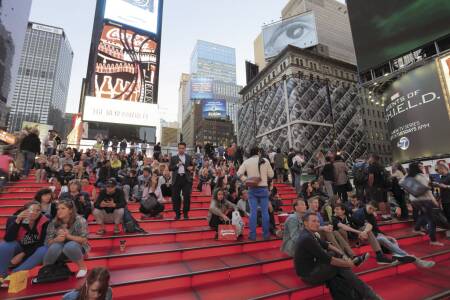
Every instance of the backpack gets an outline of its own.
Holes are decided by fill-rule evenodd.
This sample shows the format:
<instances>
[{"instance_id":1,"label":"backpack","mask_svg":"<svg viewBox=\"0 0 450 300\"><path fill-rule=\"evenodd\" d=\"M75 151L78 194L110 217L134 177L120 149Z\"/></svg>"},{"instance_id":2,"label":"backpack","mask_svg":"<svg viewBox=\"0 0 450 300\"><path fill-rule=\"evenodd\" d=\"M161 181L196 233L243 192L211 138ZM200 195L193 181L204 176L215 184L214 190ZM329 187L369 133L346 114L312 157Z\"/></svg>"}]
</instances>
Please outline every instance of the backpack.
<instances>
[{"instance_id":1,"label":"backpack","mask_svg":"<svg viewBox=\"0 0 450 300\"><path fill-rule=\"evenodd\" d=\"M141 200L141 205L144 209L145 211L149 211L153 209L158 203L158 201L157 196L153 193L149 193L148 197L144 199Z\"/></svg>"},{"instance_id":2,"label":"backpack","mask_svg":"<svg viewBox=\"0 0 450 300\"><path fill-rule=\"evenodd\" d=\"M354 183L355 185L360 186L366 185L368 181L368 169L366 165L365 164L361 164L359 165L355 165L353 169Z\"/></svg>"},{"instance_id":3,"label":"backpack","mask_svg":"<svg viewBox=\"0 0 450 300\"><path fill-rule=\"evenodd\" d=\"M292 166L291 169L295 174L302 174L302 166L298 164L297 160Z\"/></svg>"},{"instance_id":4,"label":"backpack","mask_svg":"<svg viewBox=\"0 0 450 300\"><path fill-rule=\"evenodd\" d=\"M59 261L58 260L55 264L43 266L38 272L38 273L37 277L32 280L33 283L46 283L66 280L72 276L72 273L65 262Z\"/></svg>"},{"instance_id":5,"label":"backpack","mask_svg":"<svg viewBox=\"0 0 450 300\"><path fill-rule=\"evenodd\" d=\"M145 230L144 230L140 227L138 223L134 218L128 208L125 208L124 210L123 221L123 230L127 233L145 233Z\"/></svg>"}]
</instances>

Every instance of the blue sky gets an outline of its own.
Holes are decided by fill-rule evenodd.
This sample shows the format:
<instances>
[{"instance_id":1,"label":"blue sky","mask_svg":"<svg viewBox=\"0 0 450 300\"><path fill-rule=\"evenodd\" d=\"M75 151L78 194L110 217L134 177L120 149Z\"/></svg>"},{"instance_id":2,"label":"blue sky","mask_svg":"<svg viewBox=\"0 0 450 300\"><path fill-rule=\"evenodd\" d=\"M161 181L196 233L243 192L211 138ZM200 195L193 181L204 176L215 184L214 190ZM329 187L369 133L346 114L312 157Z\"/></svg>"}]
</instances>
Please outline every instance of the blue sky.
<instances>
[{"instance_id":1,"label":"blue sky","mask_svg":"<svg viewBox=\"0 0 450 300\"><path fill-rule=\"evenodd\" d=\"M237 60L237 77L239 84L244 84L245 78L245 72L244 63L246 59L253 60L253 41L261 29L263 23L278 19L281 15L281 10L289 0L165 0L163 20L162 45L159 96L159 103L163 118L175 121L177 117L178 90L179 80L182 72L189 72L189 61L192 50L197 39L201 39L222 44L236 48ZM33 0L30 20L64 28L74 51L74 58L67 106L66 111L71 112L77 111L82 79L86 73L96 0Z\"/></svg>"}]
</instances>

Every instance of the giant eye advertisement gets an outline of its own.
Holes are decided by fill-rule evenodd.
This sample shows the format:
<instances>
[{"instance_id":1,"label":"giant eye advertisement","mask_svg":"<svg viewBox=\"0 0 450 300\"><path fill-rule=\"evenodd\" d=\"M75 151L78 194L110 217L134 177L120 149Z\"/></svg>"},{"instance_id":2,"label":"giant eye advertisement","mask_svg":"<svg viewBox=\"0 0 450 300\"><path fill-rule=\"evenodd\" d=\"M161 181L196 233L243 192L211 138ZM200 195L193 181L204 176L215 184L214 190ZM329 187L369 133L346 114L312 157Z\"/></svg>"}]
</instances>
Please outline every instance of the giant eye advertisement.
<instances>
[{"instance_id":1,"label":"giant eye advertisement","mask_svg":"<svg viewBox=\"0 0 450 300\"><path fill-rule=\"evenodd\" d=\"M318 40L316 28L315 17L312 12L309 12L269 25L263 28L263 34L265 58L270 58L279 54L283 49L289 45L292 45L303 49L314 46L318 44Z\"/></svg>"},{"instance_id":2,"label":"giant eye advertisement","mask_svg":"<svg viewBox=\"0 0 450 300\"><path fill-rule=\"evenodd\" d=\"M134 31L107 24L103 28L102 34L98 46L94 78L94 97L86 97L84 109L84 120L90 121L109 122L147 126L154 126L154 119L158 118L150 113L154 111L150 106L156 106L157 101L156 96L157 68L157 43L149 37L138 34Z\"/></svg>"},{"instance_id":3,"label":"giant eye advertisement","mask_svg":"<svg viewBox=\"0 0 450 300\"><path fill-rule=\"evenodd\" d=\"M420 158L429 158L435 156L445 155L450 153L450 140L447 138L450 131L450 122L448 110L447 111L448 104L439 75L440 69L437 61L433 61L406 74L393 83L389 89L383 95L385 102L385 115L392 145L394 160L402 162Z\"/></svg>"},{"instance_id":4,"label":"giant eye advertisement","mask_svg":"<svg viewBox=\"0 0 450 300\"><path fill-rule=\"evenodd\" d=\"M159 0L107 0L105 10L104 18L145 31L157 34L158 24Z\"/></svg>"}]
</instances>

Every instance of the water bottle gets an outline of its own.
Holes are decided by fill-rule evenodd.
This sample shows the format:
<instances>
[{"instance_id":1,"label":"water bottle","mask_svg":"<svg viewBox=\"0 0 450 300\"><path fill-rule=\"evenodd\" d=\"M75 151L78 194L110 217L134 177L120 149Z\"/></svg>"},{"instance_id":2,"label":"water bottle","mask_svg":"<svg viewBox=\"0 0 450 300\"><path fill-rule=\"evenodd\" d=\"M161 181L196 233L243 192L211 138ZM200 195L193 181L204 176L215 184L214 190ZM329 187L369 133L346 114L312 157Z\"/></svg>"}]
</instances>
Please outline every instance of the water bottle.
<instances>
[{"instance_id":1,"label":"water bottle","mask_svg":"<svg viewBox=\"0 0 450 300\"><path fill-rule=\"evenodd\" d=\"M26 218L22 220L22 224L29 224L29 218ZM33 210L31 206L28 208L28 210L29 214L33 213Z\"/></svg>"}]
</instances>

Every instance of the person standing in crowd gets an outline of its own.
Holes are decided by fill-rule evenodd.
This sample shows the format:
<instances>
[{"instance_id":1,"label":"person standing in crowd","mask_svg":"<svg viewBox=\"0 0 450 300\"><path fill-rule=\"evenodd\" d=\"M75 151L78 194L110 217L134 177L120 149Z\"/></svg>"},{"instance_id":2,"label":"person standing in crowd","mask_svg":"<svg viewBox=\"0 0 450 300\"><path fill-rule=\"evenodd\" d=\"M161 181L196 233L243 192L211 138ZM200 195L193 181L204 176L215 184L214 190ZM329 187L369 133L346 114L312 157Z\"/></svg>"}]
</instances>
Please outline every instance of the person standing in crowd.
<instances>
[{"instance_id":1,"label":"person standing in crowd","mask_svg":"<svg viewBox=\"0 0 450 300\"><path fill-rule=\"evenodd\" d=\"M353 181L355 188L357 197L360 202L364 202L364 204L367 200L366 193L368 182L368 163L363 159L357 159L352 168Z\"/></svg>"},{"instance_id":2,"label":"person standing in crowd","mask_svg":"<svg viewBox=\"0 0 450 300\"><path fill-rule=\"evenodd\" d=\"M291 175L291 184L295 189L295 174L292 168L293 166L293 158L294 158L296 154L293 148L290 148L289 151L287 158L287 162L289 171Z\"/></svg>"},{"instance_id":3,"label":"person standing in crowd","mask_svg":"<svg viewBox=\"0 0 450 300\"><path fill-rule=\"evenodd\" d=\"M294 185L298 196L301 193L302 189L302 184L301 179L302 173L302 169L305 162L304 158L300 151L296 151L296 153L292 160L292 165L291 170L294 174Z\"/></svg>"},{"instance_id":4,"label":"person standing in crowd","mask_svg":"<svg viewBox=\"0 0 450 300\"><path fill-rule=\"evenodd\" d=\"M63 254L71 261L77 264L79 270L76 275L76 278L82 278L86 276L87 272L87 267L84 261L84 255L89 252L90 248L87 240L88 234L87 221L81 216L77 215L75 204L70 200L63 200L58 203L56 216L50 223L47 229L46 244L48 249L43 262L44 266L55 264L62 254Z\"/></svg>"},{"instance_id":5,"label":"person standing in crowd","mask_svg":"<svg viewBox=\"0 0 450 300\"><path fill-rule=\"evenodd\" d=\"M303 228L303 223L302 219L306 212L307 212L307 208L306 204L304 200L300 198L295 200L293 205L294 213L290 214L286 220L284 224L283 237L283 241L280 250L285 253L291 257L294 257L295 253L297 239L300 233Z\"/></svg>"},{"instance_id":6,"label":"person standing in crowd","mask_svg":"<svg viewBox=\"0 0 450 300\"><path fill-rule=\"evenodd\" d=\"M274 157L274 164L275 174L277 181L277 183L281 183L283 182L284 168L284 156L280 148L278 148Z\"/></svg>"},{"instance_id":7,"label":"person standing in crowd","mask_svg":"<svg viewBox=\"0 0 450 300\"><path fill-rule=\"evenodd\" d=\"M110 274L107 269L102 267L98 267L90 271L86 279L85 283L81 285L78 289L65 294L61 300L113 300L113 293L112 289L109 285L110 279Z\"/></svg>"},{"instance_id":8,"label":"person standing in crowd","mask_svg":"<svg viewBox=\"0 0 450 300\"><path fill-rule=\"evenodd\" d=\"M380 210L384 217L390 216L390 208L387 202L387 192L384 188L385 176L384 166L381 165L379 156L375 154L371 154L368 161L369 165L368 170L368 200L377 202Z\"/></svg>"},{"instance_id":9,"label":"person standing in crowd","mask_svg":"<svg viewBox=\"0 0 450 300\"><path fill-rule=\"evenodd\" d=\"M109 148L110 141L108 136L106 136L103 140L103 145L104 151L106 151L107 152Z\"/></svg>"},{"instance_id":10,"label":"person standing in crowd","mask_svg":"<svg viewBox=\"0 0 450 300\"><path fill-rule=\"evenodd\" d=\"M391 175L392 173L392 193L396 201L400 208L401 212L400 217L403 219L407 220L408 218L408 209L406 203L406 196L404 191L399 184L399 182L403 179L406 174L406 172L402 166L402 165L398 163L394 163L392 166Z\"/></svg>"},{"instance_id":11,"label":"person standing in crowd","mask_svg":"<svg viewBox=\"0 0 450 300\"><path fill-rule=\"evenodd\" d=\"M413 206L419 213L418 219L416 221L414 231L420 234L424 234L419 230L423 227L427 228L428 234L430 238L430 244L434 246L444 246L444 244L437 241L436 232L436 224L433 218L433 209L440 207L432 192L430 188L423 194L416 197L410 194L410 199ZM406 177L410 177L415 179L419 183L424 186L428 187L430 183L428 177L423 174L423 164L420 162L414 162L409 165L408 173Z\"/></svg>"},{"instance_id":12,"label":"person standing in crowd","mask_svg":"<svg viewBox=\"0 0 450 300\"><path fill-rule=\"evenodd\" d=\"M97 151L102 151L100 150L104 147L103 146L101 138L97 138L96 142L93 146L93 150L94 149Z\"/></svg>"},{"instance_id":13,"label":"person standing in crowd","mask_svg":"<svg viewBox=\"0 0 450 300\"><path fill-rule=\"evenodd\" d=\"M54 154L56 147L54 137L55 139L55 135L53 130L49 130L47 135L44 140L43 145L44 143L44 152L47 157L49 157Z\"/></svg>"},{"instance_id":14,"label":"person standing in crowd","mask_svg":"<svg viewBox=\"0 0 450 300\"><path fill-rule=\"evenodd\" d=\"M181 202L181 198L180 194L183 193L183 208L184 220L189 218L188 214L190 209L190 200L192 188L194 165L192 160L190 156L185 153L186 149L186 145L183 141L178 144L178 151L177 155L173 156L170 161L169 170L173 173L172 198L173 208L176 215L175 219L178 220L180 219Z\"/></svg>"},{"instance_id":15,"label":"person standing in crowd","mask_svg":"<svg viewBox=\"0 0 450 300\"><path fill-rule=\"evenodd\" d=\"M3 243L0 244L0 278L5 278L8 274L8 268L11 264L15 266L13 272L28 270L33 268L41 263L47 250L44 244L46 238L47 228L49 222L48 218L41 214L41 206L39 202L33 201L25 205L12 216L8 218L6 225L6 231Z\"/></svg>"},{"instance_id":16,"label":"person standing in crowd","mask_svg":"<svg viewBox=\"0 0 450 300\"><path fill-rule=\"evenodd\" d=\"M334 171L334 179L335 191L345 204L348 200L348 194L347 196L348 188L348 183L349 179L348 176L348 172L346 164L340 155L336 155L333 165Z\"/></svg>"},{"instance_id":17,"label":"person standing in crowd","mask_svg":"<svg viewBox=\"0 0 450 300\"><path fill-rule=\"evenodd\" d=\"M40 153L41 149L41 143L39 137L39 132L36 128L32 128L28 134L24 138L20 144L20 149L22 153L24 161L23 166L23 173L22 171L23 178L26 178L29 174L31 168L33 167L36 155Z\"/></svg>"},{"instance_id":18,"label":"person standing in crowd","mask_svg":"<svg viewBox=\"0 0 450 300\"><path fill-rule=\"evenodd\" d=\"M250 207L250 229L249 240L256 240L256 231L258 207L261 209L262 219L263 235L264 239L269 239L270 235L269 201L268 179L273 178L274 174L273 170L268 160L260 157L260 151L257 147L253 147L250 151L250 158L244 161L237 172L237 176L241 178L247 177L247 180L255 182L254 186L250 186L248 191Z\"/></svg>"},{"instance_id":19,"label":"person standing in crowd","mask_svg":"<svg viewBox=\"0 0 450 300\"><path fill-rule=\"evenodd\" d=\"M346 286L340 286L341 289L354 289L359 295L359 299L377 300L381 299L371 288L354 274L351 269L359 265L367 259L368 255L365 254L357 257L352 260L344 259L332 256L327 252L328 250L335 251L333 246L319 239L317 235L320 225L319 219L315 213L306 213L303 217L304 228L300 233L296 246L294 260L295 267L297 275L306 282L313 285L327 283L332 286L336 277L343 279ZM333 288L330 292L333 293Z\"/></svg>"},{"instance_id":20,"label":"person standing in crowd","mask_svg":"<svg viewBox=\"0 0 450 300\"><path fill-rule=\"evenodd\" d=\"M333 186L334 178L334 166L330 156L326 156L325 159L325 163L322 169L321 174L323 181L323 187L325 192L328 196L328 199L332 199L334 194Z\"/></svg>"},{"instance_id":21,"label":"person standing in crowd","mask_svg":"<svg viewBox=\"0 0 450 300\"><path fill-rule=\"evenodd\" d=\"M122 189L117 188L117 183L115 179L112 178L107 181L105 189L100 192L96 202L95 202L93 214L95 218L96 223L100 225L100 229L97 232L97 234L102 235L106 234L105 223L114 223L114 234L119 234L120 230L119 226L122 222L124 212L126 205L124 193Z\"/></svg>"},{"instance_id":22,"label":"person standing in crowd","mask_svg":"<svg viewBox=\"0 0 450 300\"><path fill-rule=\"evenodd\" d=\"M443 211L449 223L450 223L450 176L449 169L448 165L444 162L441 162L437 164L437 171L440 176L441 176L439 181L438 186L440 189L440 195Z\"/></svg>"},{"instance_id":23,"label":"person standing in crowd","mask_svg":"<svg viewBox=\"0 0 450 300\"><path fill-rule=\"evenodd\" d=\"M126 139L124 137L123 139L120 143L119 146L120 148L120 152L126 152L127 146L128 144Z\"/></svg>"},{"instance_id":24,"label":"person standing in crowd","mask_svg":"<svg viewBox=\"0 0 450 300\"><path fill-rule=\"evenodd\" d=\"M119 142L116 136L115 135L112 139L111 143L112 151L113 152L117 152L117 149L119 145Z\"/></svg>"},{"instance_id":25,"label":"person standing in crowd","mask_svg":"<svg viewBox=\"0 0 450 300\"><path fill-rule=\"evenodd\" d=\"M146 140L143 140L141 144L141 149L142 155L146 156L147 148L148 150L148 145Z\"/></svg>"},{"instance_id":26,"label":"person standing in crowd","mask_svg":"<svg viewBox=\"0 0 450 300\"><path fill-rule=\"evenodd\" d=\"M159 161L160 160L161 150L161 146L159 141L154 147L153 150L153 156L155 160Z\"/></svg>"}]
</instances>

